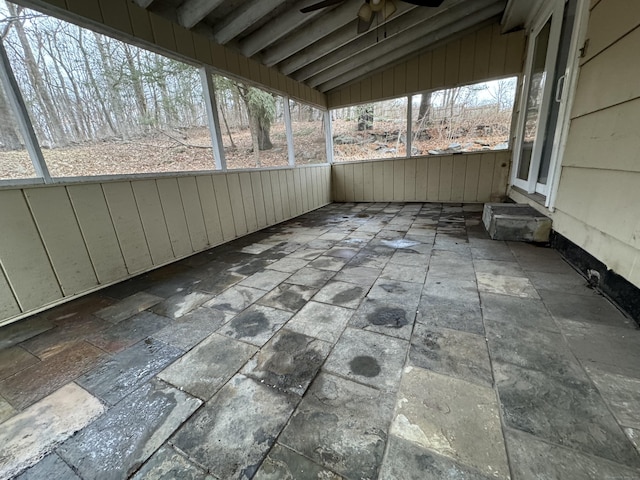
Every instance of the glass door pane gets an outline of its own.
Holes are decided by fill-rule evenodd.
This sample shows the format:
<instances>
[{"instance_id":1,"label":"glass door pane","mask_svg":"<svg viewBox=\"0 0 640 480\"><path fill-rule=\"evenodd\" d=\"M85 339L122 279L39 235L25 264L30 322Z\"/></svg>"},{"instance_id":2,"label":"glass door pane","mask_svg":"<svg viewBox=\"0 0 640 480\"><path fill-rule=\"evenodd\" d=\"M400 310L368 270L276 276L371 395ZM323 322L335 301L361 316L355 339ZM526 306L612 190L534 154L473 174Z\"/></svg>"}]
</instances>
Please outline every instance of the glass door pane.
<instances>
[{"instance_id":1,"label":"glass door pane","mask_svg":"<svg viewBox=\"0 0 640 480\"><path fill-rule=\"evenodd\" d=\"M545 82L547 74L545 67L546 60L552 21L551 16L535 38L535 42L530 79L526 96L527 100L526 104L524 128L517 178L523 180L528 180L530 166L532 157L533 145L537 134L539 114L542 104Z\"/></svg>"}]
</instances>

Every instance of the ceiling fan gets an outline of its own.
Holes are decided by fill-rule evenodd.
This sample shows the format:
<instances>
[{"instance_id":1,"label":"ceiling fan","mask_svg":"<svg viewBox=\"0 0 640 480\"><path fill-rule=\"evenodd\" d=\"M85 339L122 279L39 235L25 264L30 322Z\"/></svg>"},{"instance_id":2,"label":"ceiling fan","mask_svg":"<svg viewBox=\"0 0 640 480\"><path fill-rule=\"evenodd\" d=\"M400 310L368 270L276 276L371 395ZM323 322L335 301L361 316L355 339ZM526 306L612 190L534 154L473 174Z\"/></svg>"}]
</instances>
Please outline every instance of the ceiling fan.
<instances>
[{"instance_id":1,"label":"ceiling fan","mask_svg":"<svg viewBox=\"0 0 640 480\"><path fill-rule=\"evenodd\" d=\"M365 0L358 12L358 23L357 30L358 34L368 31L377 16L379 17L379 21L383 22L393 15L397 9L395 0ZM342 3L347 0L324 0L301 9L302 14ZM445 0L402 0L407 3L427 7L439 7Z\"/></svg>"}]
</instances>

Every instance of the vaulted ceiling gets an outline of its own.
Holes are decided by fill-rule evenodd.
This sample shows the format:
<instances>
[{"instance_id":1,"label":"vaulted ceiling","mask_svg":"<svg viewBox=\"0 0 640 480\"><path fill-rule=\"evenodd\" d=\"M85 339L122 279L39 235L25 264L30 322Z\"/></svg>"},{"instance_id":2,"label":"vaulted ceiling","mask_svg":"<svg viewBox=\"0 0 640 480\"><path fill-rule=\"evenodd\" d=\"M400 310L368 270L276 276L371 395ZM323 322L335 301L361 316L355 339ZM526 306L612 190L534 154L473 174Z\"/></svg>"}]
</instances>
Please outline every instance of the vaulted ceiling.
<instances>
[{"instance_id":1,"label":"vaulted ceiling","mask_svg":"<svg viewBox=\"0 0 640 480\"><path fill-rule=\"evenodd\" d=\"M276 67L280 72L323 92L328 92L417 53L500 19L507 5L507 0L446 0L437 8L418 6L398 0L394 0L397 10L385 22L378 16L366 33L357 33L358 11L366 0L346 0L336 5L306 13L299 11L320 0L134 0L137 4L187 28L208 36L216 42L270 67Z\"/></svg>"}]
</instances>

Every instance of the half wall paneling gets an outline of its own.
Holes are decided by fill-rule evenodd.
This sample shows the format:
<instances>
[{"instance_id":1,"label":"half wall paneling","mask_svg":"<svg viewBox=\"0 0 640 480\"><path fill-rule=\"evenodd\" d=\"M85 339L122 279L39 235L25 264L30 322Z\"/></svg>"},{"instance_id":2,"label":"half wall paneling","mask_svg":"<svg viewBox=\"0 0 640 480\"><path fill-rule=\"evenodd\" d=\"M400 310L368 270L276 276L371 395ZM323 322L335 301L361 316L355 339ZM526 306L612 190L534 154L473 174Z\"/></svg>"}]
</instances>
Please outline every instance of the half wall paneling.
<instances>
[{"instance_id":1,"label":"half wall paneling","mask_svg":"<svg viewBox=\"0 0 640 480\"><path fill-rule=\"evenodd\" d=\"M332 170L332 188L334 201L343 202L489 202L502 201L506 194L511 155L511 151L490 151L492 152L419 157L406 159L378 160L334 164Z\"/></svg>"},{"instance_id":2,"label":"half wall paneling","mask_svg":"<svg viewBox=\"0 0 640 480\"><path fill-rule=\"evenodd\" d=\"M0 325L64 300L102 287L323 206L331 201L329 165L296 168L98 182L47 186L33 186L0 190L0 314Z\"/></svg>"}]
</instances>

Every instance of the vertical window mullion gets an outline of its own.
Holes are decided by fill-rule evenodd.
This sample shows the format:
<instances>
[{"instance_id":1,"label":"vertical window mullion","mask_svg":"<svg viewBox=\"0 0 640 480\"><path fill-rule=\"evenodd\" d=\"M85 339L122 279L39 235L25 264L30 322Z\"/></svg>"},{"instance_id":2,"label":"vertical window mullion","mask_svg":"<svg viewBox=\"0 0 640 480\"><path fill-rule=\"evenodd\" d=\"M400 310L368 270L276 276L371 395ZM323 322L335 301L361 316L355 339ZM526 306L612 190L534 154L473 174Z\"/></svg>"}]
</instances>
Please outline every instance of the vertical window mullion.
<instances>
[{"instance_id":1,"label":"vertical window mullion","mask_svg":"<svg viewBox=\"0 0 640 480\"><path fill-rule=\"evenodd\" d=\"M285 128L287 141L288 159L290 166L295 166L295 152L293 142L293 133L291 121L290 105L290 101L287 95L284 99L284 110Z\"/></svg>"},{"instance_id":2,"label":"vertical window mullion","mask_svg":"<svg viewBox=\"0 0 640 480\"><path fill-rule=\"evenodd\" d=\"M45 183L52 183L52 180L36 136L25 104L20 91L2 41L0 38L0 80L8 97L7 99L16 116L16 119L37 176L43 179Z\"/></svg>"},{"instance_id":3,"label":"vertical window mullion","mask_svg":"<svg viewBox=\"0 0 640 480\"><path fill-rule=\"evenodd\" d=\"M208 124L212 142L215 164L215 168L226 172L227 168L222 139L215 95L215 90L213 82L213 71L208 67L205 66L200 68L200 74L203 88L203 92L206 105L208 120Z\"/></svg>"},{"instance_id":4,"label":"vertical window mullion","mask_svg":"<svg viewBox=\"0 0 640 480\"><path fill-rule=\"evenodd\" d=\"M333 141L332 128L331 115L329 109L324 112L325 129L326 143L326 151L327 161L330 165L334 163L333 152Z\"/></svg>"},{"instance_id":5,"label":"vertical window mullion","mask_svg":"<svg viewBox=\"0 0 640 480\"><path fill-rule=\"evenodd\" d=\"M411 146L412 140L412 96L410 95L406 98L408 99L407 112L406 137L405 148L406 146L406 153L405 157L410 159L411 155L412 145Z\"/></svg>"}]
</instances>

